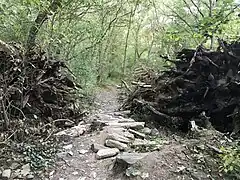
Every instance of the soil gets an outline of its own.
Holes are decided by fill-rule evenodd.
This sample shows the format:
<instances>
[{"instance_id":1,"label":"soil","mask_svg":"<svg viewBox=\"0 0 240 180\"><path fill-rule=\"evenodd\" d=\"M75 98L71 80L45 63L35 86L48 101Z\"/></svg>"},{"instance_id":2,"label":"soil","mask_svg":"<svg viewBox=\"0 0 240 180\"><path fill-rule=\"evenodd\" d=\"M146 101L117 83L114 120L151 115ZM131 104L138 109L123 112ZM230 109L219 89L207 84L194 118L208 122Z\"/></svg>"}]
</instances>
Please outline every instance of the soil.
<instances>
[{"instance_id":1,"label":"soil","mask_svg":"<svg viewBox=\"0 0 240 180\"><path fill-rule=\"evenodd\" d=\"M159 132L158 138L169 142L161 147L158 151L149 152L147 156L135 165L132 168L141 173L141 176L134 175L126 176L126 171L121 169L120 170L116 170L114 157L101 160L97 160L94 153L89 149L92 143L101 141L98 130L84 135L77 138L71 139L64 143L64 145L72 145L72 148L65 150L58 154L56 166L48 173L45 179L56 180L104 180L139 179L159 180L194 179L225 179L220 173L216 162L211 153L204 151L206 148L206 143L212 142L216 139L222 138L220 133L216 133L215 131L210 131L194 135L194 137L190 139L170 132L165 129L160 129ZM100 113L109 114L113 116L113 112L117 110L120 105L117 99L118 95L118 90L114 87L108 87L103 89L96 95L96 99L95 101L99 109L95 111L86 119L86 123L93 118L97 118L96 114Z\"/></svg>"}]
</instances>

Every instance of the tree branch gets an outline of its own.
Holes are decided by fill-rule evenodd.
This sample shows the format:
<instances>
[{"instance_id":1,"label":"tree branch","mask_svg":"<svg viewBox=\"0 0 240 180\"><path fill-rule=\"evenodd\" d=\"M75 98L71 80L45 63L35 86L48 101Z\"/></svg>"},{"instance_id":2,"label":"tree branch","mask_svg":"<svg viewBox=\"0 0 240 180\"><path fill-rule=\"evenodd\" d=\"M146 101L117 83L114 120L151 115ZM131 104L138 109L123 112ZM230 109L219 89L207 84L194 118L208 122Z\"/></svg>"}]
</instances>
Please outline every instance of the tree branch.
<instances>
[{"instance_id":1,"label":"tree branch","mask_svg":"<svg viewBox=\"0 0 240 180\"><path fill-rule=\"evenodd\" d=\"M192 12L191 8L187 2L185 1L187 0L183 0L185 4L189 10L190 12L194 17L196 21L199 21L197 16Z\"/></svg>"},{"instance_id":2,"label":"tree branch","mask_svg":"<svg viewBox=\"0 0 240 180\"><path fill-rule=\"evenodd\" d=\"M197 10L203 18L205 17L203 13L201 11L197 4L192 0L190 0L192 3L197 9Z\"/></svg>"}]
</instances>

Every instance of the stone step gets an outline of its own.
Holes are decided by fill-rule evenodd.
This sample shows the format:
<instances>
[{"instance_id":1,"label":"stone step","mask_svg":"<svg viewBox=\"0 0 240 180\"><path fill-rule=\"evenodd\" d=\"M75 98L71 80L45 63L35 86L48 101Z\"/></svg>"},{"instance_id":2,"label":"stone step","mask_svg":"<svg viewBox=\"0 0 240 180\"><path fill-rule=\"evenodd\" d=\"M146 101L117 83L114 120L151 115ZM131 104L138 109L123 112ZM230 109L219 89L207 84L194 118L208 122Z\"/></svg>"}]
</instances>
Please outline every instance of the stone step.
<instances>
[{"instance_id":1,"label":"stone step","mask_svg":"<svg viewBox=\"0 0 240 180\"><path fill-rule=\"evenodd\" d=\"M110 122L106 124L109 126L115 127L119 127L130 128L135 129L143 129L145 124L145 122L128 122L122 123L114 122Z\"/></svg>"},{"instance_id":2,"label":"stone step","mask_svg":"<svg viewBox=\"0 0 240 180\"><path fill-rule=\"evenodd\" d=\"M109 148L105 149L101 149L97 152L96 157L98 160L107 158L115 156L120 152L119 149L115 148Z\"/></svg>"},{"instance_id":3,"label":"stone step","mask_svg":"<svg viewBox=\"0 0 240 180\"><path fill-rule=\"evenodd\" d=\"M136 163L148 155L148 153L132 153L124 152L120 154L119 154L116 159L117 159L118 162L123 162L129 165L132 165Z\"/></svg>"},{"instance_id":4,"label":"stone step","mask_svg":"<svg viewBox=\"0 0 240 180\"><path fill-rule=\"evenodd\" d=\"M112 148L118 148L119 150L123 150L122 151L127 149L128 147L128 145L124 143L114 140L110 139L108 139L107 141L106 139L105 145Z\"/></svg>"},{"instance_id":5,"label":"stone step","mask_svg":"<svg viewBox=\"0 0 240 180\"><path fill-rule=\"evenodd\" d=\"M130 129L128 131L133 134L135 135L133 136L139 137L143 139L145 139L146 135L137 131Z\"/></svg>"}]
</instances>

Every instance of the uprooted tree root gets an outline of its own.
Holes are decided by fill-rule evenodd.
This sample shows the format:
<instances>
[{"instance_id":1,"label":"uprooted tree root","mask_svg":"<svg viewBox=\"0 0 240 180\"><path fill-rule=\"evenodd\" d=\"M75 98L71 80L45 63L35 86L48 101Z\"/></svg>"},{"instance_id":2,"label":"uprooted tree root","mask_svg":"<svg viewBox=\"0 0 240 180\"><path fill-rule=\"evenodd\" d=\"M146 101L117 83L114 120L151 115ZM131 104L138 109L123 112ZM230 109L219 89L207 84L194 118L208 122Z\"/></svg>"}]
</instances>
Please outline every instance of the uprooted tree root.
<instances>
[{"instance_id":1,"label":"uprooted tree root","mask_svg":"<svg viewBox=\"0 0 240 180\"><path fill-rule=\"evenodd\" d=\"M5 142L10 139L20 141L24 141L31 136L38 136L48 138L52 130L53 127L63 128L66 126L77 124L81 118L81 111L80 107L76 102L79 85L73 82L73 77L69 71L71 72L63 61L56 60L46 55L43 51L35 49L27 53L24 52L24 48L16 44L8 44L0 40L0 112L0 130L1 134L0 138L0 142Z\"/></svg>"},{"instance_id":2,"label":"uprooted tree root","mask_svg":"<svg viewBox=\"0 0 240 180\"><path fill-rule=\"evenodd\" d=\"M219 40L219 46L217 51L210 51L201 46L196 49L184 49L176 55L176 61L170 60L164 57L167 61L171 61L175 66L161 72L157 74L152 72L147 73L140 77L140 81L132 83L136 85L135 89L129 96L122 108L129 109L133 112L143 114L150 114L154 116L156 121L162 125L172 128L188 131L190 128L190 121L193 129L199 126L207 128L214 128L222 132L231 132L238 133L240 125L239 113L240 101L240 43L227 44L226 42Z\"/></svg>"},{"instance_id":3,"label":"uprooted tree root","mask_svg":"<svg viewBox=\"0 0 240 180\"><path fill-rule=\"evenodd\" d=\"M13 162L17 162L20 166L26 164L30 164L31 168L37 170L43 170L53 164L54 158L59 148L54 134L62 129L76 125L81 121L84 114L83 107L80 103L80 98L78 94L81 87L74 82L74 76L63 61L60 61L46 55L46 53L36 48L26 53L24 48L17 44L9 44L0 40L0 129L0 169L9 168Z\"/></svg>"}]
</instances>

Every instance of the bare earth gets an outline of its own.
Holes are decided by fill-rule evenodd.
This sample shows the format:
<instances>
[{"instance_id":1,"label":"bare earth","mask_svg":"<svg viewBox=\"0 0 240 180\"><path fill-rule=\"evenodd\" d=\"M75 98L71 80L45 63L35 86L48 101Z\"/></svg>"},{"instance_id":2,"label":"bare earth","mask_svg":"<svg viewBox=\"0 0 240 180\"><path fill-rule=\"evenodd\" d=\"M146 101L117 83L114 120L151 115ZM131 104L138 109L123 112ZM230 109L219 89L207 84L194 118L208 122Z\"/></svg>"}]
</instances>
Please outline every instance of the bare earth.
<instances>
[{"instance_id":1,"label":"bare earth","mask_svg":"<svg viewBox=\"0 0 240 180\"><path fill-rule=\"evenodd\" d=\"M101 160L97 160L95 157L95 153L90 150L91 144L102 141L99 131L95 131L67 141L65 144L65 148L58 156L56 167L48 173L46 179L55 180L104 180L139 179L159 180L196 179L202 180L206 179L224 179L218 172L218 168L214 169L214 161L212 161L209 154L204 154L202 150L205 148L204 144L212 141L220 134L215 134L215 132L211 132L201 135L194 139L188 139L169 132L165 130L159 130L159 138L170 142L161 146L160 150L151 152L148 152L148 155L136 164L132 165L134 169L141 173L141 175L126 176L126 172L125 169L117 171L115 167L113 168L115 161L115 157ZM96 97L96 102L100 109L86 119L86 123L94 118L98 118L98 114L108 114L114 117L113 112L116 111L119 106L117 99L117 95L118 93L116 88L110 87L102 90ZM66 149L66 145L70 145L70 147ZM211 167L206 166L211 163Z\"/></svg>"}]
</instances>

